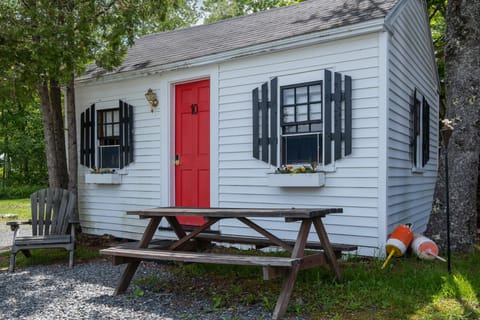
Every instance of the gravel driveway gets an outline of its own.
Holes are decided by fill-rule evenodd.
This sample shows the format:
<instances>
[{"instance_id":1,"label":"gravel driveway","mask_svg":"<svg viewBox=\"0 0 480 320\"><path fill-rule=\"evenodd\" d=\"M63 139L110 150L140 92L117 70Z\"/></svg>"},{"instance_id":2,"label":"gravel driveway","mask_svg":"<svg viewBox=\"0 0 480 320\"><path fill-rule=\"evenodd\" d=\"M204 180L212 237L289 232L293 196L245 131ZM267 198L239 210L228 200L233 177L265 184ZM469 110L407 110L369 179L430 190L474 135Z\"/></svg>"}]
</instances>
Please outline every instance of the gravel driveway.
<instances>
[{"instance_id":1,"label":"gravel driveway","mask_svg":"<svg viewBox=\"0 0 480 320\"><path fill-rule=\"evenodd\" d=\"M6 222L0 222L0 252L2 252L10 247L12 243L13 232L11 231L10 226L6 226ZM31 235L31 227L27 225L24 225L19 228L18 235Z\"/></svg>"},{"instance_id":2,"label":"gravel driveway","mask_svg":"<svg viewBox=\"0 0 480 320\"><path fill-rule=\"evenodd\" d=\"M219 319L232 320L236 319L249 320L271 319L271 312L263 308L261 304L246 306L236 306L229 308L215 309L211 300L192 297L189 292L175 293L154 292L145 287L143 296L135 295L133 291L136 287L133 280L125 295L113 296L114 290L124 266L113 266L108 257L94 262L76 264L73 269L68 268L68 262L59 265L37 266L31 266L23 269L17 267L15 273L9 273L5 270L0 271L0 319L29 319L33 320L68 319L95 319L176 320ZM161 280L171 279L172 275L163 265L142 262L134 278L143 278L153 275L157 276ZM8 227L0 224L0 252L8 251L12 240L12 233Z\"/></svg>"},{"instance_id":3,"label":"gravel driveway","mask_svg":"<svg viewBox=\"0 0 480 320\"><path fill-rule=\"evenodd\" d=\"M188 292L172 294L161 293L145 290L144 296L134 296L133 291L135 286L131 285L125 295L113 296L114 288L122 270L123 266L114 266L106 260L76 265L72 270L66 265L35 266L17 270L13 275L4 271L0 271L0 319L31 319L39 320L46 319L143 319L147 320L163 319L245 319L271 319L271 314L260 305L246 306L224 309L213 309L212 302L190 297ZM152 274L165 279L172 276L159 265L152 263L141 263L135 277L145 277Z\"/></svg>"}]
</instances>

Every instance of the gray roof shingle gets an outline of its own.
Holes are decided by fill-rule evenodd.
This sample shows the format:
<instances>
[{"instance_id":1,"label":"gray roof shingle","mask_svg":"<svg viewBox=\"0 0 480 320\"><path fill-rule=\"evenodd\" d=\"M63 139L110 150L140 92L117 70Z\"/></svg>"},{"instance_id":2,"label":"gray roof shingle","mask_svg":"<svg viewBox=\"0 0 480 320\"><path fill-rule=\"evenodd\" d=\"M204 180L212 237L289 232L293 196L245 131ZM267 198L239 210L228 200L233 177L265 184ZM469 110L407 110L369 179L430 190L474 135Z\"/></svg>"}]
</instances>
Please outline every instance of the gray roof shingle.
<instances>
[{"instance_id":1,"label":"gray roof shingle","mask_svg":"<svg viewBox=\"0 0 480 320\"><path fill-rule=\"evenodd\" d=\"M122 65L111 73L116 73L146 69L239 49L289 38L299 36L385 17L400 0L309 0L298 4L225 20L214 23L149 35L139 38L134 45L129 49L128 54ZM82 78L88 78L105 72L94 65L90 67Z\"/></svg>"}]
</instances>

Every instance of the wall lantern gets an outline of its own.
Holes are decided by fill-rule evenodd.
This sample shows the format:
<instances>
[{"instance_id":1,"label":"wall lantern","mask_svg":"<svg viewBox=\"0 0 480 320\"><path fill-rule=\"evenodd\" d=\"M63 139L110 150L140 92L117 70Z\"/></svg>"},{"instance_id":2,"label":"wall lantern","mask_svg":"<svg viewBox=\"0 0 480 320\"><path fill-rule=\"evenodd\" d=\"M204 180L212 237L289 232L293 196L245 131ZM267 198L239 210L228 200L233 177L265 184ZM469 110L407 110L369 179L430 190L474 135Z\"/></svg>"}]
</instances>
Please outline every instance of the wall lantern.
<instances>
[{"instance_id":1,"label":"wall lantern","mask_svg":"<svg viewBox=\"0 0 480 320\"><path fill-rule=\"evenodd\" d=\"M153 112L158 105L158 101L156 93L150 88L149 88L145 95L146 100L149 102L151 108L151 112Z\"/></svg>"}]
</instances>

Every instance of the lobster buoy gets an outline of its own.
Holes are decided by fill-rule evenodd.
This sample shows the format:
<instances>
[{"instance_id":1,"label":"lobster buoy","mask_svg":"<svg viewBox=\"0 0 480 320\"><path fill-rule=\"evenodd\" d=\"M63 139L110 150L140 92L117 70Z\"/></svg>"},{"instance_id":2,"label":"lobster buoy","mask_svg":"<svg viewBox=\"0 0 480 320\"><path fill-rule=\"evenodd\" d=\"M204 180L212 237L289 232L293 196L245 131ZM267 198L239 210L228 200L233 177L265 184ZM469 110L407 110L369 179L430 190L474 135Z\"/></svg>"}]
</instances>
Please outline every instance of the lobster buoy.
<instances>
[{"instance_id":1,"label":"lobster buoy","mask_svg":"<svg viewBox=\"0 0 480 320\"><path fill-rule=\"evenodd\" d=\"M415 235L411 246L415 254L421 259L431 260L436 259L446 262L446 260L438 256L439 251L438 247L435 242L428 238L422 235Z\"/></svg>"},{"instance_id":2,"label":"lobster buoy","mask_svg":"<svg viewBox=\"0 0 480 320\"><path fill-rule=\"evenodd\" d=\"M399 257L403 255L412 242L413 238L413 233L409 225L399 225L393 232L389 238L386 243L386 252L388 256L383 265L382 266L382 270L387 265L390 259L394 256Z\"/></svg>"}]
</instances>

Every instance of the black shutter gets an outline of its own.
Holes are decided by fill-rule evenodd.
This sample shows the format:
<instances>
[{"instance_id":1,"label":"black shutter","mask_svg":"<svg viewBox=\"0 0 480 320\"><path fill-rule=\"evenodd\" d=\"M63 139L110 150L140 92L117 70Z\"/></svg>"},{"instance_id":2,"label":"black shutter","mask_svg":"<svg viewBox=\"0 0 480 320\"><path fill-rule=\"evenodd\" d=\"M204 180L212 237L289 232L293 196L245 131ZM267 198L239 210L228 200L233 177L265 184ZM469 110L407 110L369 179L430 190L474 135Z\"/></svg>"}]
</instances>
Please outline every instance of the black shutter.
<instances>
[{"instance_id":1,"label":"black shutter","mask_svg":"<svg viewBox=\"0 0 480 320\"><path fill-rule=\"evenodd\" d=\"M349 75L344 77L344 91L342 91L342 73L334 72L333 79L334 82L333 87L334 90L332 94L332 72L325 69L324 82L324 135L323 139L324 149L324 165L329 165L332 161L332 140L334 143L334 160L342 159L342 141L344 141L344 156L352 154L352 79ZM343 127L344 131L342 133L342 111L343 109ZM342 109L342 102L344 104ZM333 111L333 120L332 118Z\"/></svg>"},{"instance_id":2,"label":"black shutter","mask_svg":"<svg viewBox=\"0 0 480 320\"><path fill-rule=\"evenodd\" d=\"M273 78L270 83L271 94L269 106L270 106L270 126L271 130L270 135L270 164L277 167L277 152L278 136L277 138L278 132L277 126L278 108L278 98L277 100L278 87L277 89L278 83L277 78Z\"/></svg>"},{"instance_id":3,"label":"black shutter","mask_svg":"<svg viewBox=\"0 0 480 320\"><path fill-rule=\"evenodd\" d=\"M423 98L423 108L422 127L423 131L422 142L422 166L425 166L429 160L430 138L430 106L424 96Z\"/></svg>"},{"instance_id":4,"label":"black shutter","mask_svg":"<svg viewBox=\"0 0 480 320\"><path fill-rule=\"evenodd\" d=\"M255 88L252 92L252 131L253 129L252 136L252 147L253 145L252 156L256 159L260 159L259 153L260 149L259 138L260 140L259 131L260 126L259 123L259 92L258 88Z\"/></svg>"},{"instance_id":5,"label":"black shutter","mask_svg":"<svg viewBox=\"0 0 480 320\"><path fill-rule=\"evenodd\" d=\"M85 166L91 168L95 167L95 104L93 104L82 113L81 112L80 126L81 124L80 135L80 164Z\"/></svg>"},{"instance_id":6,"label":"black shutter","mask_svg":"<svg viewBox=\"0 0 480 320\"><path fill-rule=\"evenodd\" d=\"M420 114L421 108L420 101L417 97L417 90L415 89L413 94L411 108L412 126L411 135L412 133L411 140L411 151L413 159L412 160L413 164L417 167L420 165L417 162L418 155L417 154L418 147L417 144L417 137L420 133Z\"/></svg>"},{"instance_id":7,"label":"black shutter","mask_svg":"<svg viewBox=\"0 0 480 320\"><path fill-rule=\"evenodd\" d=\"M259 88L252 89L252 156L255 158L271 164L275 166L277 165L277 147L278 141L277 134L278 98L277 100L278 87L277 77L271 80L271 85L270 102L269 99L268 84L266 81L261 87L261 99L259 99Z\"/></svg>"},{"instance_id":8,"label":"black shutter","mask_svg":"<svg viewBox=\"0 0 480 320\"><path fill-rule=\"evenodd\" d=\"M331 125L331 117L332 119L331 110L332 93L331 90L332 76L331 71L325 69L324 80L324 100L325 104L324 109L324 134L323 138L324 156L324 165L327 165L331 163L331 134L332 130Z\"/></svg>"},{"instance_id":9,"label":"black shutter","mask_svg":"<svg viewBox=\"0 0 480 320\"><path fill-rule=\"evenodd\" d=\"M268 142L269 144L268 137L269 132L268 119L268 83L264 83L262 86L262 99L260 104L261 108L261 127L262 131L261 138L261 143L262 153L261 160L268 163Z\"/></svg>"},{"instance_id":10,"label":"black shutter","mask_svg":"<svg viewBox=\"0 0 480 320\"><path fill-rule=\"evenodd\" d=\"M345 156L352 154L352 78L349 76L345 76L345 114L345 137L344 135L345 143Z\"/></svg>"},{"instance_id":11,"label":"black shutter","mask_svg":"<svg viewBox=\"0 0 480 320\"><path fill-rule=\"evenodd\" d=\"M334 75L334 159L337 160L342 157L341 150L341 130L342 98L342 78L340 73L335 72Z\"/></svg>"},{"instance_id":12,"label":"black shutter","mask_svg":"<svg viewBox=\"0 0 480 320\"><path fill-rule=\"evenodd\" d=\"M119 105L120 135L120 159L119 164L120 168L122 168L133 162L133 107L127 103L119 100Z\"/></svg>"}]
</instances>

